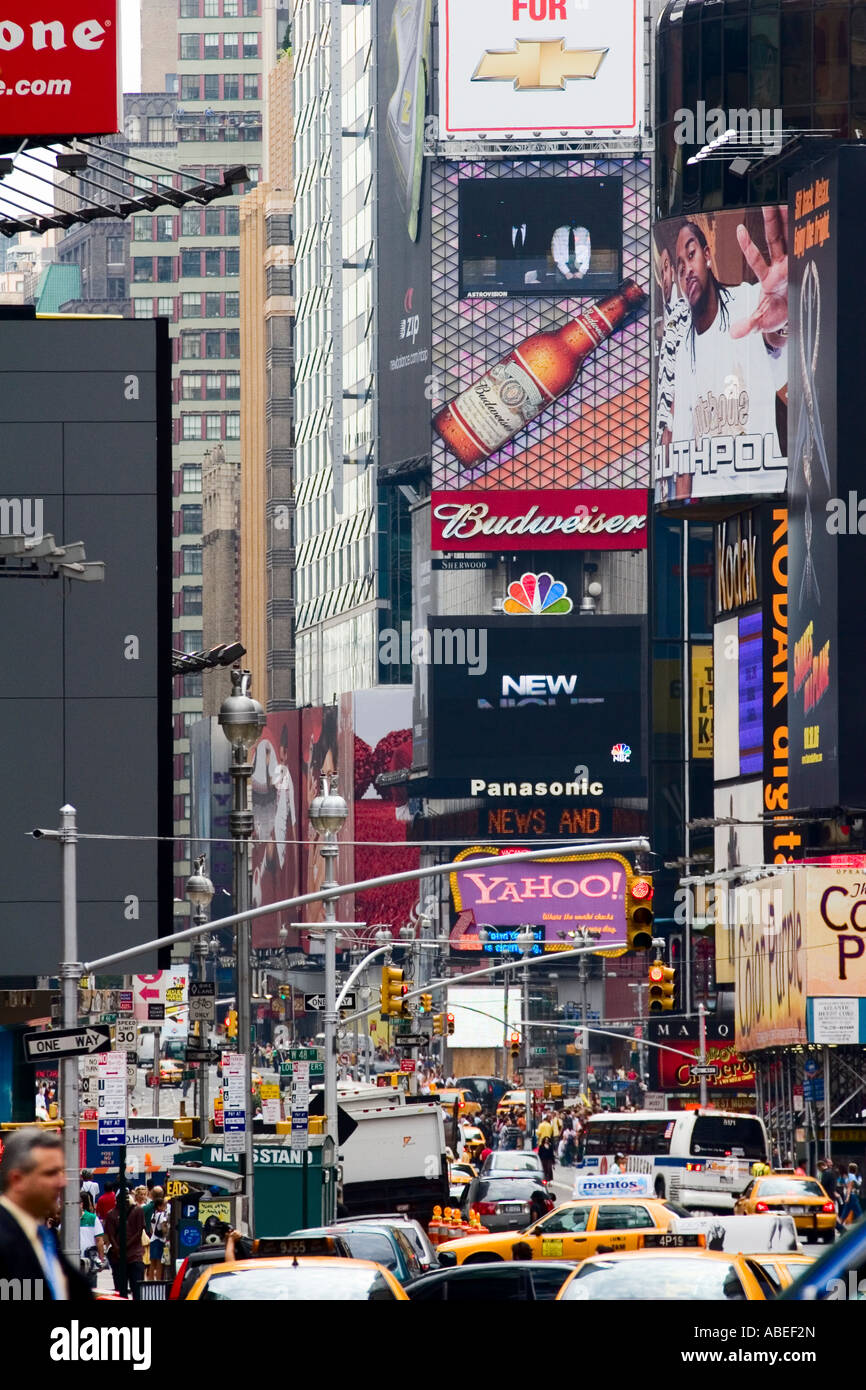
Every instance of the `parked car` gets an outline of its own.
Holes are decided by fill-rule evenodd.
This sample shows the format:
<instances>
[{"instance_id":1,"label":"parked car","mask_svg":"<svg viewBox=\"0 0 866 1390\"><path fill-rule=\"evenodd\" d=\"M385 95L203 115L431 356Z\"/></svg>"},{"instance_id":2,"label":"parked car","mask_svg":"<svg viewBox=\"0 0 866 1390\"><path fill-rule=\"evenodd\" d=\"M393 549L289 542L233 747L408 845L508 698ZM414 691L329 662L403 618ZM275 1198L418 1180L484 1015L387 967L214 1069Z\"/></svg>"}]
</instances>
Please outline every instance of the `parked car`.
<instances>
[{"instance_id":1,"label":"parked car","mask_svg":"<svg viewBox=\"0 0 866 1390\"><path fill-rule=\"evenodd\" d=\"M438 1257L426 1231L420 1222L400 1213L383 1214L340 1219L333 1223L336 1229L348 1225L374 1224L398 1228L414 1248L423 1272L438 1269Z\"/></svg>"},{"instance_id":2,"label":"parked car","mask_svg":"<svg viewBox=\"0 0 866 1390\"><path fill-rule=\"evenodd\" d=\"M541 1263L530 1261L516 1261L508 1263L494 1263L461 1266L428 1274L407 1287L410 1301L554 1301L565 1280L576 1267L575 1261L548 1261Z\"/></svg>"},{"instance_id":3,"label":"parked car","mask_svg":"<svg viewBox=\"0 0 866 1390\"><path fill-rule=\"evenodd\" d=\"M517 1174L492 1177L482 1175L473 1180L464 1190L461 1205L461 1212L467 1220L474 1209L483 1225L490 1231L522 1230L554 1208L555 1203L546 1186L536 1174Z\"/></svg>"}]
</instances>

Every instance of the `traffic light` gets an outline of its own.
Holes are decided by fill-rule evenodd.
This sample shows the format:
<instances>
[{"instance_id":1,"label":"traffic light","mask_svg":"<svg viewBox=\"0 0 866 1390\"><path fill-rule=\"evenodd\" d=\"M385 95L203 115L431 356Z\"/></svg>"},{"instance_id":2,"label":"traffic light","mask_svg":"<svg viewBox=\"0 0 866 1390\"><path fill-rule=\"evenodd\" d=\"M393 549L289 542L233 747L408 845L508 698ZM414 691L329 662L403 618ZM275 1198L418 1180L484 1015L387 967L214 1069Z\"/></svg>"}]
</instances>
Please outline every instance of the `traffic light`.
<instances>
[{"instance_id":1,"label":"traffic light","mask_svg":"<svg viewBox=\"0 0 866 1390\"><path fill-rule=\"evenodd\" d=\"M287 985L279 985L279 998L282 1000L291 999L291 986Z\"/></svg>"},{"instance_id":2,"label":"traffic light","mask_svg":"<svg viewBox=\"0 0 866 1390\"><path fill-rule=\"evenodd\" d=\"M654 1013L673 1010L674 1005L675 981L675 970L667 967L658 959L650 966L648 975L649 991L649 1012Z\"/></svg>"},{"instance_id":3,"label":"traffic light","mask_svg":"<svg viewBox=\"0 0 866 1390\"><path fill-rule=\"evenodd\" d=\"M433 997L431 993L422 993L420 997L420 1011L423 1013L432 1013L433 1005Z\"/></svg>"},{"instance_id":4,"label":"traffic light","mask_svg":"<svg viewBox=\"0 0 866 1390\"><path fill-rule=\"evenodd\" d=\"M236 1038L238 1029L238 1018L237 1011L233 1009L228 1012L226 1019L226 1033L229 1038Z\"/></svg>"},{"instance_id":5,"label":"traffic light","mask_svg":"<svg viewBox=\"0 0 866 1390\"><path fill-rule=\"evenodd\" d=\"M435 1036L442 1036L445 1031L445 1014L438 1014L433 1016L433 1031Z\"/></svg>"},{"instance_id":6,"label":"traffic light","mask_svg":"<svg viewBox=\"0 0 866 1390\"><path fill-rule=\"evenodd\" d=\"M452 1035L455 1030L455 1018L452 1013L448 1013L446 1017L447 1021L447 1031L448 1035Z\"/></svg>"},{"instance_id":7,"label":"traffic light","mask_svg":"<svg viewBox=\"0 0 866 1390\"><path fill-rule=\"evenodd\" d=\"M398 1017L409 1017L409 1011L404 1004L404 997L408 992L408 987L404 981L404 973L402 969L394 966L384 966L382 970L380 997L381 1012L383 1016Z\"/></svg>"},{"instance_id":8,"label":"traffic light","mask_svg":"<svg viewBox=\"0 0 866 1390\"><path fill-rule=\"evenodd\" d=\"M644 950L652 947L654 915L652 910L653 888L651 879L644 875L633 879L627 893L627 915L628 949Z\"/></svg>"},{"instance_id":9,"label":"traffic light","mask_svg":"<svg viewBox=\"0 0 866 1390\"><path fill-rule=\"evenodd\" d=\"M518 1033L512 1032L510 1035L510 1048L512 1060L517 1061L519 1057L520 1047L520 1037Z\"/></svg>"}]
</instances>

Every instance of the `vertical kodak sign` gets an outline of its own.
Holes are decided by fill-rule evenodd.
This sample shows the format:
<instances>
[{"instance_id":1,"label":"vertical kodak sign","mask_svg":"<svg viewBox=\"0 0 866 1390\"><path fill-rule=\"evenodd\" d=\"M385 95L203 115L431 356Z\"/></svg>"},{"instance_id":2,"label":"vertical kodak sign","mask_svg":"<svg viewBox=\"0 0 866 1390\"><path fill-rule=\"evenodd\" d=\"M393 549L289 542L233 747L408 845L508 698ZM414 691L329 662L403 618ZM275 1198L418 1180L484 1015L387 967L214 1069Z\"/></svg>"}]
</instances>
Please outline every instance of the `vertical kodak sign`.
<instances>
[{"instance_id":1,"label":"vertical kodak sign","mask_svg":"<svg viewBox=\"0 0 866 1390\"><path fill-rule=\"evenodd\" d=\"M774 863L799 858L802 845L802 830L784 819L789 808L789 753L788 702L789 680L788 567L788 511L784 505L770 507L764 528L765 546L763 598L763 652L764 752L763 807L765 814L775 817L764 830L765 862Z\"/></svg>"}]
</instances>

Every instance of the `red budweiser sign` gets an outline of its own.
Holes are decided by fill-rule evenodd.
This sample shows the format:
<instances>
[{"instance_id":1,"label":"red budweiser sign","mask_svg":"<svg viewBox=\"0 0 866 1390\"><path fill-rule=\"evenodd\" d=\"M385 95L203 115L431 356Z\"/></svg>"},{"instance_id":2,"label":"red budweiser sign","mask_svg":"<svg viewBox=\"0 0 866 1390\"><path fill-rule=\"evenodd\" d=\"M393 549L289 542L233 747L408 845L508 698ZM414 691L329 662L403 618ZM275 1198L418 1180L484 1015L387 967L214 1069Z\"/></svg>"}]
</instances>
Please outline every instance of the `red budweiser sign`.
<instances>
[{"instance_id":1,"label":"red budweiser sign","mask_svg":"<svg viewBox=\"0 0 866 1390\"><path fill-rule=\"evenodd\" d=\"M116 133L120 127L120 51L117 0L64 0L63 5L51 5L45 0L0 0L0 136L65 137Z\"/></svg>"},{"instance_id":2,"label":"red budweiser sign","mask_svg":"<svg viewBox=\"0 0 866 1390\"><path fill-rule=\"evenodd\" d=\"M433 491L431 501L432 549L442 551L593 550L633 550L646 548L648 494L644 489L564 490L546 491Z\"/></svg>"}]
</instances>

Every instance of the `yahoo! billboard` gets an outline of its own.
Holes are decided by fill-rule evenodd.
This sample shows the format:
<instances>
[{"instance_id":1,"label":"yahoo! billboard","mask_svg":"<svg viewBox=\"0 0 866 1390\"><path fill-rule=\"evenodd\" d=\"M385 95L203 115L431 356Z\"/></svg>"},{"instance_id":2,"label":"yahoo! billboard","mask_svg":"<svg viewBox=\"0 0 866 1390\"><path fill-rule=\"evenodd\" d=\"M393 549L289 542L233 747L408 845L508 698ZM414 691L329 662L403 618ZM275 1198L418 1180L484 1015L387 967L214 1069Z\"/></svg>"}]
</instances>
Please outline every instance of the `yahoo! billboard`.
<instances>
[{"instance_id":1,"label":"yahoo! billboard","mask_svg":"<svg viewBox=\"0 0 866 1390\"><path fill-rule=\"evenodd\" d=\"M600 949L623 948L627 945L626 895L633 873L631 865L620 855L587 855L529 862L511 860L508 851L495 847L474 847L457 856L466 866L451 874L453 903L459 913L471 913L477 927L513 928L525 925L543 928L545 949L568 949L578 944L577 934L585 930ZM473 861L499 853L501 864L473 869Z\"/></svg>"},{"instance_id":2,"label":"yahoo! billboard","mask_svg":"<svg viewBox=\"0 0 866 1390\"><path fill-rule=\"evenodd\" d=\"M0 96L4 97L0 125L2 136L69 138L78 135L116 134L120 127L120 53L117 0L65 0L63 6L34 17L35 0L4 0L0 25Z\"/></svg>"}]
</instances>

